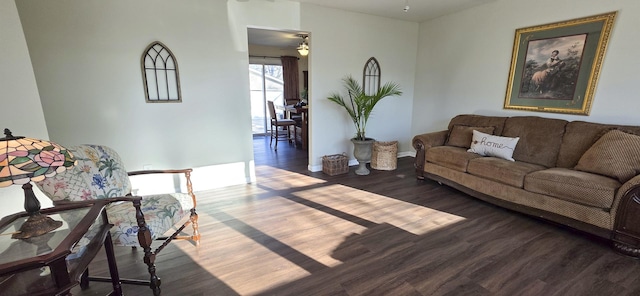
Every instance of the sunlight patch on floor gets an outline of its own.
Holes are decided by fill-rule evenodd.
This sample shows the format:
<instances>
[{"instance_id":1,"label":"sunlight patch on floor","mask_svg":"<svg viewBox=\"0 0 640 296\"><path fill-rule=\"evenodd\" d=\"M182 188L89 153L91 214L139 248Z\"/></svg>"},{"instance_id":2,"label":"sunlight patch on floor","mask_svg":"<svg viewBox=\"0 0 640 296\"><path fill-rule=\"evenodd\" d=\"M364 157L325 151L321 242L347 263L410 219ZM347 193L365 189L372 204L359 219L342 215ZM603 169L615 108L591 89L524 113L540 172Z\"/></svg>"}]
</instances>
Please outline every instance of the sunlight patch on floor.
<instances>
[{"instance_id":1,"label":"sunlight patch on floor","mask_svg":"<svg viewBox=\"0 0 640 296\"><path fill-rule=\"evenodd\" d=\"M403 229L417 235L421 235L433 230L464 220L465 218L445 212L391 198L381 195L357 189L342 185L331 185L319 188L297 192L294 194L297 196L375 223L387 223Z\"/></svg>"},{"instance_id":2,"label":"sunlight patch on floor","mask_svg":"<svg viewBox=\"0 0 640 296\"><path fill-rule=\"evenodd\" d=\"M200 226L207 229L199 248L193 248L192 244L179 247L203 268L241 295L256 294L307 277L315 272L335 267L344 263L345 258L359 255L352 252L368 252L384 247L384 231L405 231L410 235L419 236L466 219L463 217L340 184L327 185L325 180L266 166L257 167L258 183L249 185L243 188L236 186L214 192L203 193L202 197L212 195L204 208L207 212L200 211ZM410 236L399 236L406 239L413 240Z\"/></svg>"},{"instance_id":3,"label":"sunlight patch on floor","mask_svg":"<svg viewBox=\"0 0 640 296\"><path fill-rule=\"evenodd\" d=\"M343 238L351 234L363 232L366 228L362 226L321 211L308 207L285 198L279 198L275 200L270 200L270 206L275 212L268 214L268 218L264 216L243 216L244 222L298 251L312 259L326 266L335 266L342 263L331 256L333 250L342 242ZM280 204L285 208L277 208L273 204Z\"/></svg>"},{"instance_id":4,"label":"sunlight patch on floor","mask_svg":"<svg viewBox=\"0 0 640 296\"><path fill-rule=\"evenodd\" d=\"M213 225L208 227L215 227L215 230L202 237L200 246L196 248L190 244L179 244L179 248L203 269L226 284L240 295L254 295L266 290L309 276L311 273L293 262L273 251L263 244L264 239L246 236L244 233L224 224L207 214L200 214L200 219L205 224ZM245 223L250 219L246 217L242 219Z\"/></svg>"},{"instance_id":5,"label":"sunlight patch on floor","mask_svg":"<svg viewBox=\"0 0 640 296\"><path fill-rule=\"evenodd\" d=\"M257 184L265 186L274 190L284 190L294 188L326 183L327 181L293 172L268 166L256 166Z\"/></svg>"}]
</instances>

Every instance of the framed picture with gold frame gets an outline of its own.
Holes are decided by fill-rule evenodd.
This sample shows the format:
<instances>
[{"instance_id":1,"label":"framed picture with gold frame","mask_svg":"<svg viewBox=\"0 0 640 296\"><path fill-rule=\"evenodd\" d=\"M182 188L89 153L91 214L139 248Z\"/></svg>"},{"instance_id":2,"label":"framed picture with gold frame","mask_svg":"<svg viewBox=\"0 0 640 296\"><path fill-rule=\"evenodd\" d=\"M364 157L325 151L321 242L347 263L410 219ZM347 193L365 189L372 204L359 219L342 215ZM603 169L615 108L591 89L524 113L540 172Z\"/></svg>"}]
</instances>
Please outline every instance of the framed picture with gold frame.
<instances>
[{"instance_id":1,"label":"framed picture with gold frame","mask_svg":"<svg viewBox=\"0 0 640 296\"><path fill-rule=\"evenodd\" d=\"M617 12L609 13L554 23L518 29L516 30L510 70L504 106L505 109L516 109L520 110L589 115L594 94L615 17Z\"/></svg>"}]
</instances>

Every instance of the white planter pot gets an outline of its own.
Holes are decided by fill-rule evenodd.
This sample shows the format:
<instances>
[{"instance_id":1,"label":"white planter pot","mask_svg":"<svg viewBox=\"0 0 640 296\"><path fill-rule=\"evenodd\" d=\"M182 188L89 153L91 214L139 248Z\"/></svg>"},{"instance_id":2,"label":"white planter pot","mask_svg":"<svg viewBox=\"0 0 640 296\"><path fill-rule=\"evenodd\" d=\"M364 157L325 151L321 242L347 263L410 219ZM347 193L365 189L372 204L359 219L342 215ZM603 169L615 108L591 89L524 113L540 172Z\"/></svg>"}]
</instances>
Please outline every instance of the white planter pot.
<instances>
[{"instance_id":1,"label":"white planter pot","mask_svg":"<svg viewBox=\"0 0 640 296\"><path fill-rule=\"evenodd\" d=\"M373 144L376 140L368 138L365 140L357 140L352 138L351 141L354 145L354 156L359 164L358 168L355 171L357 175L367 175L371 172L367 169L366 164L371 161L372 150Z\"/></svg>"}]
</instances>

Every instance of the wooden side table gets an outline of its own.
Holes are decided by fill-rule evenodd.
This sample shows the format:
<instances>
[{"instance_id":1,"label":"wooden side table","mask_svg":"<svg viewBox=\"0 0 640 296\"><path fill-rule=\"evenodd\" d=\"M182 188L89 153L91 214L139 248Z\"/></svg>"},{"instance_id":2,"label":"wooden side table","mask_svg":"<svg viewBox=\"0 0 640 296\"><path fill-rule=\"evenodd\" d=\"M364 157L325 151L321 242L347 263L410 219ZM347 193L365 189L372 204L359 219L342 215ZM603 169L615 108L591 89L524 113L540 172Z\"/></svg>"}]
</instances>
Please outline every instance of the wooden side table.
<instances>
[{"instance_id":1,"label":"wooden side table","mask_svg":"<svg viewBox=\"0 0 640 296\"><path fill-rule=\"evenodd\" d=\"M79 284L81 275L104 244L107 255L113 289L112 295L122 295L121 286L113 251L113 245L109 231L112 225L108 223L104 209L106 205L114 200L97 200L89 202L71 203L42 210L41 213L63 223L62 227L43 235L26 239L12 239L10 234L18 230L27 217L25 212L19 213L0 219L0 291L2 295L66 295L70 289ZM122 200L134 200L137 198L123 198Z\"/></svg>"}]
</instances>

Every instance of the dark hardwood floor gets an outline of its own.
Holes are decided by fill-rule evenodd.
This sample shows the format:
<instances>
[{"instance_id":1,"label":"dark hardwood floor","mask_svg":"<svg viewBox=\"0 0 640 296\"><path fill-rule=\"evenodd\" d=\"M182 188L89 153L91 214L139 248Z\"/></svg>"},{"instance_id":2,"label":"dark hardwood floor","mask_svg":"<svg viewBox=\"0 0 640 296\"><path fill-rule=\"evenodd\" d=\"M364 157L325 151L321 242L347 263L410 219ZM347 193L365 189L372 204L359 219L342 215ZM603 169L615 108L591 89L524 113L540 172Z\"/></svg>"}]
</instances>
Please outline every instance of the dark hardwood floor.
<instances>
[{"instance_id":1,"label":"dark hardwood floor","mask_svg":"<svg viewBox=\"0 0 640 296\"><path fill-rule=\"evenodd\" d=\"M156 258L157 273L162 278L162 295L640 295L640 261L614 252L606 241L488 204L431 181L416 181L413 171L413 157L400 158L395 171L373 171L367 176L356 176L352 166L348 175L331 176L307 171L306 153L281 142L277 153L269 147L268 139L256 138L254 142L257 183L234 186L197 193L202 241L198 248L187 241L174 241ZM141 262L142 252L123 247L116 247L121 277L147 278L146 266ZM111 287L106 283L92 282L88 290L73 289L73 295L105 295ZM91 264L91 273L106 275L106 261L102 255ZM150 295L149 287L124 285L125 293L131 295Z\"/></svg>"}]
</instances>

